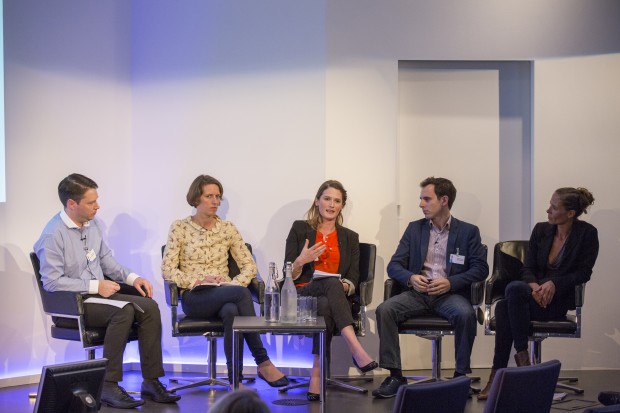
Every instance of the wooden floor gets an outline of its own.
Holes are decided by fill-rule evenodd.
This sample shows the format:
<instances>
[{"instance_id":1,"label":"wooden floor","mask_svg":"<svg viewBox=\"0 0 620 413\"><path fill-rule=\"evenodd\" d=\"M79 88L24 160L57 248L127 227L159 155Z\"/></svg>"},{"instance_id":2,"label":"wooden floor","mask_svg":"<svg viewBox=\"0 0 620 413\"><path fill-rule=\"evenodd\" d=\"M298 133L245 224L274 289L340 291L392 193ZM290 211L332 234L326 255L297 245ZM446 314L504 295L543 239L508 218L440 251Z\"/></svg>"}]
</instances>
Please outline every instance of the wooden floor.
<instances>
[{"instance_id":1,"label":"wooden floor","mask_svg":"<svg viewBox=\"0 0 620 413\"><path fill-rule=\"evenodd\" d=\"M329 387L327 391L327 400L326 411L341 413L345 412L366 413L378 413L391 412L394 399L379 400L372 397L370 391L379 386L385 376L376 376L373 382L360 384L369 390L369 394L360 394ZM228 392L223 387L213 388L203 387L178 391L182 398L177 404L166 405L147 401L145 405L132 411L140 411L152 413L170 413L174 412L185 413L205 413L213 403ZM568 394L565 400L596 402L598 393L603 390L620 390L620 371L592 371L562 372L563 375L573 375L579 378L578 385L586 391L583 395ZM294 413L319 412L319 404L315 402L300 406L276 405L273 401L288 399L295 399L305 401L306 388L293 389L287 393L280 393L259 379L256 383L245 386L251 389L255 389L267 403L273 413ZM29 398L29 393L37 390L37 385L27 385L0 389L0 412L21 413L33 413L34 399ZM122 385L128 390L139 390L141 381L140 373L135 371L125 372L125 379ZM468 402L464 413L483 413L484 403L472 397ZM473 375L480 375L485 381L488 376L488 369L474 370ZM103 406L99 412L106 413L124 411ZM558 408L563 405L555 405L550 412L562 413L570 410ZM420 375L427 373L418 371L406 373ZM451 376L451 371L443 371L444 376ZM569 411L574 412L583 412L585 408ZM168 384L165 377L161 382ZM192 374L186 374L187 378Z\"/></svg>"}]
</instances>

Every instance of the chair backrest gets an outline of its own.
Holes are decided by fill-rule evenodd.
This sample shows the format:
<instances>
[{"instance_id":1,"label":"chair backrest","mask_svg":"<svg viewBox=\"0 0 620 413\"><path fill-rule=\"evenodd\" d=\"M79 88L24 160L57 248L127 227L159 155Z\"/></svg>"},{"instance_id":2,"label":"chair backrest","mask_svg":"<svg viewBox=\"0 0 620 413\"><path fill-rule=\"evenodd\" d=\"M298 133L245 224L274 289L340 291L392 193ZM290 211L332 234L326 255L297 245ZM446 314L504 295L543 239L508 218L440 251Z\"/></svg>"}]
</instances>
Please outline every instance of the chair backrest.
<instances>
[{"instance_id":1,"label":"chair backrest","mask_svg":"<svg viewBox=\"0 0 620 413\"><path fill-rule=\"evenodd\" d=\"M515 241L507 241L496 243L494 250L493 268L492 272L493 286L492 291L487 291L487 304L490 300L494 301L498 298L503 297L505 288L509 282L519 278L521 269L525 260L529 242L525 240L517 240Z\"/></svg>"},{"instance_id":2,"label":"chair backrest","mask_svg":"<svg viewBox=\"0 0 620 413\"><path fill-rule=\"evenodd\" d=\"M464 412L466 403L468 399L471 379L465 376L450 380L401 386L398 390L393 407L392 413L460 413Z\"/></svg>"},{"instance_id":3,"label":"chair backrest","mask_svg":"<svg viewBox=\"0 0 620 413\"><path fill-rule=\"evenodd\" d=\"M530 366L499 369L496 374L485 405L484 413L549 413L561 366L559 360L552 360L547 362Z\"/></svg>"},{"instance_id":4,"label":"chair backrest","mask_svg":"<svg viewBox=\"0 0 620 413\"><path fill-rule=\"evenodd\" d=\"M359 271L360 275L359 282L360 287L358 291L360 305L366 306L370 304L372 300L375 273L376 251L376 245L367 243L359 243L360 251Z\"/></svg>"}]
</instances>

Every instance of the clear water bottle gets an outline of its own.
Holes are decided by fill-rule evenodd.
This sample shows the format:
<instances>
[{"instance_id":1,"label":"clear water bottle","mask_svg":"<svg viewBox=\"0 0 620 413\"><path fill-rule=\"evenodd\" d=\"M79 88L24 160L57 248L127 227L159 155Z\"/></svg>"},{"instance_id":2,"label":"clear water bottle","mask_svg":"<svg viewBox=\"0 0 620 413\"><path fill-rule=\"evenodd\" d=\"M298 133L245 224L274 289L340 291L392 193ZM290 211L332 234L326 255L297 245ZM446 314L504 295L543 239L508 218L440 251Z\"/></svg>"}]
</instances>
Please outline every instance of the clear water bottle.
<instances>
[{"instance_id":1,"label":"clear water bottle","mask_svg":"<svg viewBox=\"0 0 620 413\"><path fill-rule=\"evenodd\" d=\"M281 292L281 300L282 304L281 306L280 321L283 323L297 323L297 293L292 276L292 262L287 262L285 266L285 280Z\"/></svg>"},{"instance_id":2,"label":"clear water bottle","mask_svg":"<svg viewBox=\"0 0 620 413\"><path fill-rule=\"evenodd\" d=\"M277 284L277 270L275 262L269 262L269 272L265 289L264 306L264 315L267 322L280 322L280 291Z\"/></svg>"}]
</instances>

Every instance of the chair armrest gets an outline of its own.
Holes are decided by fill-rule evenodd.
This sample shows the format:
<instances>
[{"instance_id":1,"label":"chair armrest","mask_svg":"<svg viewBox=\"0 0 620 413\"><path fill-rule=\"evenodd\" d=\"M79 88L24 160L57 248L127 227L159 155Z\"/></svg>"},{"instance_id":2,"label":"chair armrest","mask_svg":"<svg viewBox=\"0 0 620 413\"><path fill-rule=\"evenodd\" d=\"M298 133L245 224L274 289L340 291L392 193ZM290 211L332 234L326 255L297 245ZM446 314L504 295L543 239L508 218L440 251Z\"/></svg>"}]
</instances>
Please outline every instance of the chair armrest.
<instances>
[{"instance_id":1,"label":"chair armrest","mask_svg":"<svg viewBox=\"0 0 620 413\"><path fill-rule=\"evenodd\" d=\"M264 303L265 286L265 282L255 277L251 281L248 287L252 295L254 302L261 305Z\"/></svg>"},{"instance_id":2,"label":"chair armrest","mask_svg":"<svg viewBox=\"0 0 620 413\"><path fill-rule=\"evenodd\" d=\"M393 279L386 279L384 283L384 301L385 301L392 297L393 290L396 283Z\"/></svg>"},{"instance_id":3,"label":"chair armrest","mask_svg":"<svg viewBox=\"0 0 620 413\"><path fill-rule=\"evenodd\" d=\"M364 281L359 284L359 302L361 306L369 306L372 301L373 290L374 284L374 280L369 281Z\"/></svg>"},{"instance_id":4,"label":"chair armrest","mask_svg":"<svg viewBox=\"0 0 620 413\"><path fill-rule=\"evenodd\" d=\"M506 285L506 281L501 279L498 273L494 272L488 280L486 281L484 289L484 300L486 305L490 305L499 300L504 298L504 294Z\"/></svg>"},{"instance_id":5,"label":"chair armrest","mask_svg":"<svg viewBox=\"0 0 620 413\"><path fill-rule=\"evenodd\" d=\"M46 313L57 315L61 315L80 316L84 314L83 303L83 297L81 293L65 291L49 292L42 289L41 293L43 308Z\"/></svg>"},{"instance_id":6,"label":"chair armrest","mask_svg":"<svg viewBox=\"0 0 620 413\"><path fill-rule=\"evenodd\" d=\"M582 283L575 286L575 306L578 307L582 307L584 303L585 293L586 284Z\"/></svg>"},{"instance_id":7,"label":"chair armrest","mask_svg":"<svg viewBox=\"0 0 620 413\"><path fill-rule=\"evenodd\" d=\"M484 295L484 291L485 281L479 281L471 284L471 304L475 306L479 306L482 303Z\"/></svg>"},{"instance_id":8,"label":"chair armrest","mask_svg":"<svg viewBox=\"0 0 620 413\"><path fill-rule=\"evenodd\" d=\"M164 287L166 303L171 307L177 307L179 299L179 289L176 283L164 279Z\"/></svg>"}]
</instances>

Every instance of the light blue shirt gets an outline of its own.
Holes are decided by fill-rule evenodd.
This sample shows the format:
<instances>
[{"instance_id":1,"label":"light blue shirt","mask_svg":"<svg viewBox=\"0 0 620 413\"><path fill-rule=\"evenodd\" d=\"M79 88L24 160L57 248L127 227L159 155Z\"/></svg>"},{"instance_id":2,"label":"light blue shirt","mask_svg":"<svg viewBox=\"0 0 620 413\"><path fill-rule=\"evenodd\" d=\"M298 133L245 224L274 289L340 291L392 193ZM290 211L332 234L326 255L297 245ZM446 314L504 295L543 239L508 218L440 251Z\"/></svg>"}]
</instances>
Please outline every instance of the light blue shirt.
<instances>
[{"instance_id":1,"label":"light blue shirt","mask_svg":"<svg viewBox=\"0 0 620 413\"><path fill-rule=\"evenodd\" d=\"M39 239L34 246L34 250L40 261L40 272L44 289L51 292L58 291L69 291L93 294L97 294L100 280L104 280L104 275L115 281L131 285L139 276L121 265L113 258L112 252L102 239L102 233L96 220L85 223L81 228L71 220L64 210L52 218L45 227Z\"/></svg>"}]
</instances>

